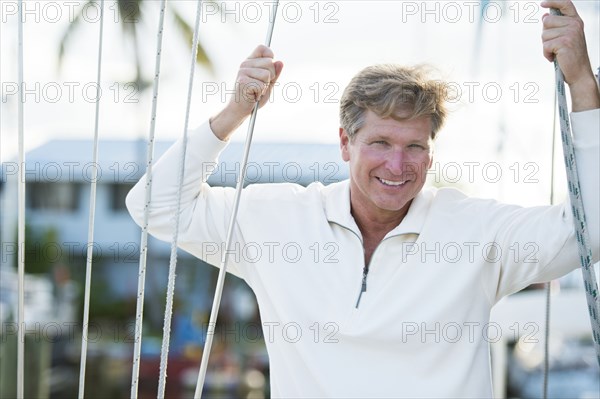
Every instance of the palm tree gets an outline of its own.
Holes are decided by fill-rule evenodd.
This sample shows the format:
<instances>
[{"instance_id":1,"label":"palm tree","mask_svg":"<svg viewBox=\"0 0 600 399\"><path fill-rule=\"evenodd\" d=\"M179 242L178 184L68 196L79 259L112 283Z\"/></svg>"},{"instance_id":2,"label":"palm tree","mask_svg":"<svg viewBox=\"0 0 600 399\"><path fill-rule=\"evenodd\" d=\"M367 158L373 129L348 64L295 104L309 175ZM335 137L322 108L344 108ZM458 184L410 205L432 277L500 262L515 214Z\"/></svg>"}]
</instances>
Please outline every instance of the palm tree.
<instances>
[{"instance_id":1,"label":"palm tree","mask_svg":"<svg viewBox=\"0 0 600 399\"><path fill-rule=\"evenodd\" d=\"M138 36L139 36L138 28L146 12L145 8L147 4L152 4L152 6L157 6L161 3L155 0L117 0L118 21L121 25L125 37L133 41L135 64L135 77L133 81L140 92L151 85L151 81L145 78L142 70ZM69 25L61 38L58 61L60 67L65 53L68 42L84 18L83 14L90 5L97 0L88 0L84 5L80 7L72 22ZM186 43L191 46L193 38L193 28L174 7L167 7L172 15L176 25ZM212 71L212 63L201 44L199 42L196 60L198 64L205 66ZM216 8L220 11L218 4Z\"/></svg>"}]
</instances>

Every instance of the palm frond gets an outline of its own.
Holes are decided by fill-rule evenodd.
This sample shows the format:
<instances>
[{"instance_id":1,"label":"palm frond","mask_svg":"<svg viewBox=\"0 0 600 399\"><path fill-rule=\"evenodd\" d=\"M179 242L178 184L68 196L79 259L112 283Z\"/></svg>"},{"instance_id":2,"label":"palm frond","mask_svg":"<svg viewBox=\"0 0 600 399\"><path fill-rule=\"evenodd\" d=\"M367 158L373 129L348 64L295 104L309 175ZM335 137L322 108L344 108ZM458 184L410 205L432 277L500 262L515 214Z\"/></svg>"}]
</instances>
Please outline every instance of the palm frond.
<instances>
[{"instance_id":1,"label":"palm frond","mask_svg":"<svg viewBox=\"0 0 600 399\"><path fill-rule=\"evenodd\" d=\"M137 88L140 92L143 91L151 85L150 81L144 78L139 43L137 31L134 28L131 32L133 43L135 62L135 77L134 82Z\"/></svg>"},{"instance_id":2,"label":"palm frond","mask_svg":"<svg viewBox=\"0 0 600 399\"><path fill-rule=\"evenodd\" d=\"M172 9L172 14L173 14L176 25L179 29L190 47L193 43L193 37L194 31L192 27L187 22L175 9ZM212 63L207 54L201 43L198 43L197 50L196 62L201 65L207 67L211 73L213 72Z\"/></svg>"},{"instance_id":3,"label":"palm frond","mask_svg":"<svg viewBox=\"0 0 600 399\"><path fill-rule=\"evenodd\" d=\"M135 59L135 81L140 91L150 86L149 81L144 78L138 38L140 23L144 18L144 6L150 3L158 3L150 0L116 0L118 12L118 21L123 31L124 37L128 40L132 40L134 49L133 55ZM87 0L79 9L74 19L67 27L60 41L58 60L58 68L61 68L63 59L67 48L68 43L83 19L85 10L89 5L98 0ZM175 24L185 40L190 46L193 41L193 28L177 10L170 8L171 13L174 18ZM197 53L196 62L208 69L210 73L213 73L213 66L211 61L203 46L199 43L197 47ZM212 0L208 0L212 3L215 3L219 12L222 12L220 5Z\"/></svg>"},{"instance_id":4,"label":"palm frond","mask_svg":"<svg viewBox=\"0 0 600 399\"><path fill-rule=\"evenodd\" d=\"M81 6L77 12L72 22L68 25L61 38L59 43L58 64L58 69L61 68L64 57L66 51L66 47L71 38L74 34L75 31L81 23L83 11L88 4L92 2L92 0L88 0L88 2Z\"/></svg>"},{"instance_id":5,"label":"palm frond","mask_svg":"<svg viewBox=\"0 0 600 399\"><path fill-rule=\"evenodd\" d=\"M137 24L141 21L143 17L142 10L142 6L143 0L117 0L119 15L118 21L121 23L122 29L126 32L132 33L135 29Z\"/></svg>"}]
</instances>

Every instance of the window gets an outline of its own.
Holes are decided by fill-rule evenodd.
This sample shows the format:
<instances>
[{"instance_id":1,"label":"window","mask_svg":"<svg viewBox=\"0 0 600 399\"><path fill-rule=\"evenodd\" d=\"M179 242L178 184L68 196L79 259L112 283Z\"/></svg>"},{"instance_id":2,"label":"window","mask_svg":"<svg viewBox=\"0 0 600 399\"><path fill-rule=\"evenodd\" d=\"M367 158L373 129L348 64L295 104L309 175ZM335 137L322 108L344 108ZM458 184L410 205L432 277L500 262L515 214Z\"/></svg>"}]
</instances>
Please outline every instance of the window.
<instances>
[{"instance_id":1,"label":"window","mask_svg":"<svg viewBox=\"0 0 600 399\"><path fill-rule=\"evenodd\" d=\"M125 199L128 193L134 185L133 183L116 183L110 185L111 206L111 210L116 211L122 211L126 210Z\"/></svg>"},{"instance_id":2,"label":"window","mask_svg":"<svg viewBox=\"0 0 600 399\"><path fill-rule=\"evenodd\" d=\"M27 201L29 209L40 210L67 211L75 211L78 209L80 197L80 184L69 182L55 182L51 183L37 182L27 183L26 194Z\"/></svg>"}]
</instances>

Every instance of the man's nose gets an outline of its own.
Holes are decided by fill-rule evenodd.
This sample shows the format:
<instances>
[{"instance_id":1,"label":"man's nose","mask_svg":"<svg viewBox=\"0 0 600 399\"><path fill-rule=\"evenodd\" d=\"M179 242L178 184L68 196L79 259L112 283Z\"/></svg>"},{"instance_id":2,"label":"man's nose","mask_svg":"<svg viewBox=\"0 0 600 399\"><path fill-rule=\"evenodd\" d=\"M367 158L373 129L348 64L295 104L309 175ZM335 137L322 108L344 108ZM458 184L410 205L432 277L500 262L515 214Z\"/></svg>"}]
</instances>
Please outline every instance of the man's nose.
<instances>
[{"instance_id":1,"label":"man's nose","mask_svg":"<svg viewBox=\"0 0 600 399\"><path fill-rule=\"evenodd\" d=\"M406 155L402 149L395 149L387 154L386 164L387 168L393 175L398 176L402 175L402 173L406 171Z\"/></svg>"},{"instance_id":2,"label":"man's nose","mask_svg":"<svg viewBox=\"0 0 600 399\"><path fill-rule=\"evenodd\" d=\"M391 152L388 156L386 164L388 171L395 176L401 177L404 179L412 180L419 172L419 168L421 165L411 160L411 158L407 155L403 149L399 149Z\"/></svg>"}]
</instances>

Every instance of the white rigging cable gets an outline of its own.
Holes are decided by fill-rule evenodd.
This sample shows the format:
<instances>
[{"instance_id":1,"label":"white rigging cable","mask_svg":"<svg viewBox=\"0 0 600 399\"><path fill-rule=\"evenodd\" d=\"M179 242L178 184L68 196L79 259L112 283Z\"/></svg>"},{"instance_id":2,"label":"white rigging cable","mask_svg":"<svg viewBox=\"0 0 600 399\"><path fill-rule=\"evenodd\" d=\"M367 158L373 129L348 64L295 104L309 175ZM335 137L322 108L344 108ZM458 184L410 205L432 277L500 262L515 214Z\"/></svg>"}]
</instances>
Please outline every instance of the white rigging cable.
<instances>
[{"instance_id":1,"label":"white rigging cable","mask_svg":"<svg viewBox=\"0 0 600 399\"><path fill-rule=\"evenodd\" d=\"M17 311L18 331L17 354L17 398L21 399L24 398L24 345L25 335L24 302L25 246L25 166L24 143L24 101L23 97L24 85L24 80L23 71L24 67L23 48L23 0L19 0L18 5L18 57L17 55L19 88L18 91L18 145L19 169L18 192L18 300Z\"/></svg>"},{"instance_id":2,"label":"white rigging cable","mask_svg":"<svg viewBox=\"0 0 600 399\"><path fill-rule=\"evenodd\" d=\"M151 119L149 135L147 146L146 173L145 186L145 202L142 231L141 236L140 253L138 277L138 290L136 304L136 315L133 362L132 367L131 391L130 397L134 399L138 397L139 374L142 338L144 301L146 266L148 247L148 232L149 210L151 200L152 180L152 168L154 149L154 142L159 84L164 23L164 19L166 6L166 0L161 0L161 6L157 39L157 45L152 104Z\"/></svg>"},{"instance_id":3,"label":"white rigging cable","mask_svg":"<svg viewBox=\"0 0 600 399\"><path fill-rule=\"evenodd\" d=\"M201 397L211 349L214 336L217 318L223 291L225 275L231 247L233 232L237 216L241 195L246 174L248 159L255 123L259 107L260 98L258 98L254 107L249 123L241 166L240 175L237 182L232 212L230 219L227 233L225 250L223 253L214 298L207 330L205 345L204 345L199 373L194 396L194 399L198 399ZM265 42L266 47L270 47L279 3L277 0L274 5L273 17L270 22Z\"/></svg>"},{"instance_id":4,"label":"white rigging cable","mask_svg":"<svg viewBox=\"0 0 600 399\"><path fill-rule=\"evenodd\" d=\"M82 334L81 353L79 383L79 392L78 397L83 399L85 388L85 376L87 357L87 349L91 282L92 264L94 244L94 234L98 169L98 157L99 123L101 91L100 87L101 81L102 52L103 38L104 6L104 0L100 0L99 36L96 91L94 136L92 170L92 175L90 193L88 232L85 285L84 302L84 308L82 326Z\"/></svg>"},{"instance_id":5,"label":"white rigging cable","mask_svg":"<svg viewBox=\"0 0 600 399\"><path fill-rule=\"evenodd\" d=\"M550 347L549 349L550 331L551 293L551 281L544 284L545 294L545 309L544 332L544 354L543 369L542 392L542 398L547 399L548 386L549 382L549 366ZM553 105L553 119L551 135L551 155L550 159L551 165L550 182L549 205L554 205L555 192L554 188L555 174L556 133L557 105L557 94L555 91Z\"/></svg>"},{"instance_id":6,"label":"white rigging cable","mask_svg":"<svg viewBox=\"0 0 600 399\"><path fill-rule=\"evenodd\" d=\"M555 57L554 63L555 69L556 88L558 100L558 112L561 130L564 158L567 175L569 195L578 246L586 296L597 360L600 366L600 315L598 291L598 287L593 269L590 241L581 195L580 186L570 126L563 74ZM562 15L557 9L550 9L552 15ZM586 171L591 174L596 171Z\"/></svg>"},{"instance_id":7,"label":"white rigging cable","mask_svg":"<svg viewBox=\"0 0 600 399\"><path fill-rule=\"evenodd\" d=\"M188 91L182 145L182 154L180 160L180 166L178 179L179 185L177 196L177 205L174 217L175 218L173 238L171 244L171 248L165 312L163 331L159 377L158 398L164 398L166 381L166 376L170 337L170 332L175 284L177 257L177 248L179 228L181 204L181 195L182 191L188 134L188 129L192 94L198 47L199 38L198 37L202 6L202 0L197 0L197 7L192 48L192 52Z\"/></svg>"}]
</instances>

